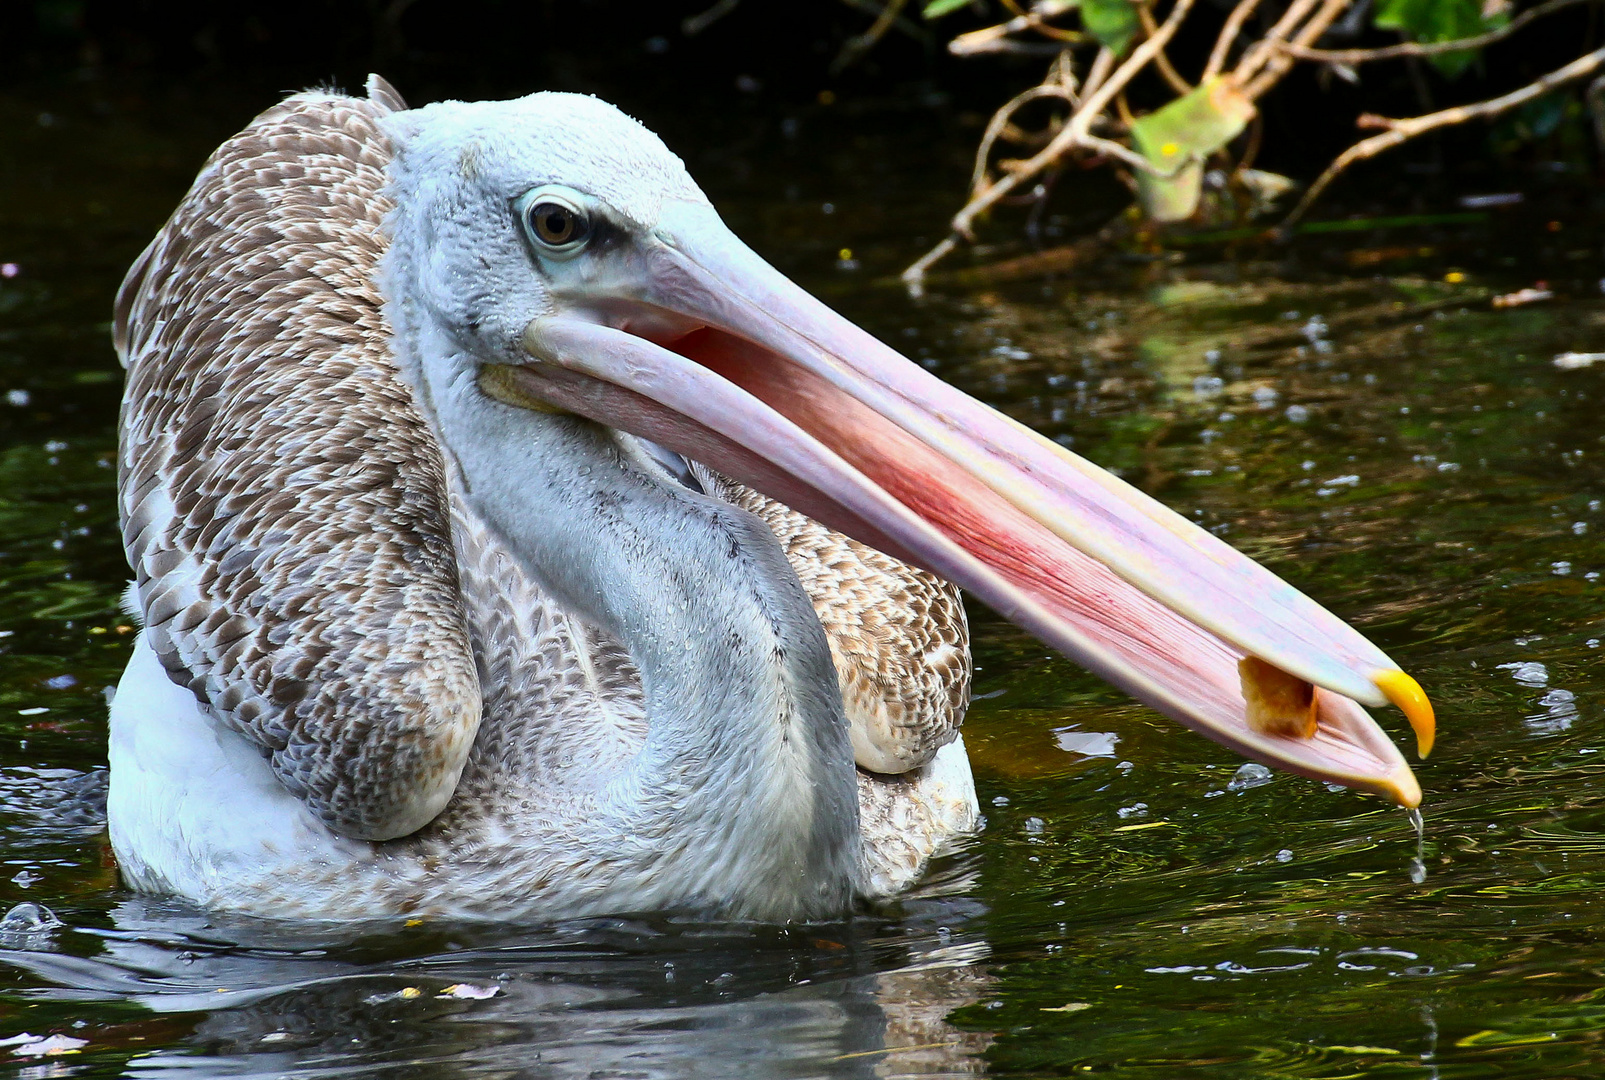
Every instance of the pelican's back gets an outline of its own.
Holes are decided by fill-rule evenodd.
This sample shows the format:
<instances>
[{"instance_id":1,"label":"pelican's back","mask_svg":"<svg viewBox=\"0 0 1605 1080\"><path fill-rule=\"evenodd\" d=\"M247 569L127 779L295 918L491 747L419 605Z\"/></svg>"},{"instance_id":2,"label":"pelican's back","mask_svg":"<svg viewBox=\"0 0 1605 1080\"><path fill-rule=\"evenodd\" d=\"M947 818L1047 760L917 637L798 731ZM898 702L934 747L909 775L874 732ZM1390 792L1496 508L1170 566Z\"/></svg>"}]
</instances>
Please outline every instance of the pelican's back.
<instances>
[{"instance_id":1,"label":"pelican's back","mask_svg":"<svg viewBox=\"0 0 1605 1080\"><path fill-rule=\"evenodd\" d=\"M400 100L381 91L369 100L308 93L271 108L216 151L173 216L130 271L116 302L115 340L127 370L119 472L120 512L147 638L166 671L211 713L264 749L279 780L339 834L376 839L410 833L438 814L455 785L480 719L480 696L458 582L443 462L424 419L394 367L375 273L384 250L385 184L390 148L379 122Z\"/></svg>"}]
</instances>

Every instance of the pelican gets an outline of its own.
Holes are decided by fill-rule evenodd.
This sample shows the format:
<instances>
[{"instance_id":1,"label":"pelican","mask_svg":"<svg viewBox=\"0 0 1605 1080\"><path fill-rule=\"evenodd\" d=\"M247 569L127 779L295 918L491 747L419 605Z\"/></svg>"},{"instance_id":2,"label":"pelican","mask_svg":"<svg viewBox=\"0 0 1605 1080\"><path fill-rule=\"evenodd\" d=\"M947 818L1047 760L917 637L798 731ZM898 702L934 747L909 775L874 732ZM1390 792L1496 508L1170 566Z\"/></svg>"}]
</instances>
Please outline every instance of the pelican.
<instances>
[{"instance_id":1,"label":"pelican","mask_svg":"<svg viewBox=\"0 0 1605 1080\"><path fill-rule=\"evenodd\" d=\"M124 880L135 890L177 894L214 909L285 919L445 918L533 920L665 909L754 921L827 919L907 887L942 847L975 828L978 807L960 730L972 673L959 587L1138 699L1252 759L1415 805L1421 790L1399 751L1361 707L1396 703L1429 743L1432 713L1416 683L1364 637L1255 563L1102 470L941 382L803 292L741 243L662 141L609 104L569 93L411 109L377 76L363 98L306 92L270 108L217 150L119 290L113 335L126 372L118 503L133 580L126 602L143 626L110 711L110 837Z\"/></svg>"}]
</instances>

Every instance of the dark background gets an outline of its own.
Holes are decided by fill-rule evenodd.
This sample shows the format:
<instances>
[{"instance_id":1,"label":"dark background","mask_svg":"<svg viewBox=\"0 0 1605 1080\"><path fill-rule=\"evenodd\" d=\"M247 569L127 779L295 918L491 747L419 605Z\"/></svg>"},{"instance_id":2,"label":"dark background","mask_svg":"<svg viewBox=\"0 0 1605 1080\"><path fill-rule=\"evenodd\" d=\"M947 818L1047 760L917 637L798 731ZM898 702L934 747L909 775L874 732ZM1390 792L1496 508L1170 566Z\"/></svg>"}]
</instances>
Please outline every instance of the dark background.
<instances>
[{"instance_id":1,"label":"dark background","mask_svg":"<svg viewBox=\"0 0 1605 1080\"><path fill-rule=\"evenodd\" d=\"M146 106L203 111L222 101L268 103L285 91L321 84L358 89L369 70L380 70L415 104L446 97L482 98L557 88L603 95L678 141L698 132L678 129L680 115L705 117L708 98L725 102L728 119L894 111L942 126L976 128L993 107L1042 76L1043 57L954 59L944 49L949 36L991 21L971 10L929 25L918 19L919 0L907 10L929 33L924 44L894 30L863 59L836 74L829 69L844 43L870 25L872 14L836 0L747 0L694 36L685 34L682 21L705 10L710 1L650 3L591 0L439 0L233 4L115 0L11 0L0 4L0 89L26 87L105 110ZM1268 123L1261 165L1306 180L1355 137L1353 118L1364 111L1403 116L1506 91L1573 58L1602 37L1598 7L1582 5L1545 20L1488 51L1485 60L1451 83L1425 63L1369 65L1358 88L1305 68L1263 102ZM1511 168L1561 156L1594 167L1580 106L1557 131L1554 117L1516 117L1496 131L1481 123L1413 148L1363 172L1395 172L1402 161L1454 161L1456 171ZM1227 6L1205 0L1172 55L1183 72L1198 70ZM1133 92L1136 105L1163 92L1156 84ZM819 104L822 89L835 96L831 106ZM1545 138L1522 144L1535 127ZM1395 193L1408 199L1419 181ZM1371 30L1362 41L1390 40ZM963 191L961 169L952 194ZM1267 3L1267 18L1283 5Z\"/></svg>"}]
</instances>

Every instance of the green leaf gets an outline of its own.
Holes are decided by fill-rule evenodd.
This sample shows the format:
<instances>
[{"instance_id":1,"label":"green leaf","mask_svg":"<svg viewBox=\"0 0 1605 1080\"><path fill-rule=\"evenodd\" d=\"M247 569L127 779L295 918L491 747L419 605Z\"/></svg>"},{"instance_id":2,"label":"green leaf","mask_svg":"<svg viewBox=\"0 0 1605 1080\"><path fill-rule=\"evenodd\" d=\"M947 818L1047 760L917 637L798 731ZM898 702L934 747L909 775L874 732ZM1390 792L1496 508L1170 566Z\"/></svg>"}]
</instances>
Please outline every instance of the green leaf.
<instances>
[{"instance_id":1,"label":"green leaf","mask_svg":"<svg viewBox=\"0 0 1605 1080\"><path fill-rule=\"evenodd\" d=\"M923 18L930 20L938 19L968 5L972 0L928 0L922 12Z\"/></svg>"},{"instance_id":2,"label":"green leaf","mask_svg":"<svg viewBox=\"0 0 1605 1080\"><path fill-rule=\"evenodd\" d=\"M1116 54L1123 53L1139 29L1139 18L1137 5L1129 0L1080 0L1081 18L1083 29Z\"/></svg>"},{"instance_id":3,"label":"green leaf","mask_svg":"<svg viewBox=\"0 0 1605 1080\"><path fill-rule=\"evenodd\" d=\"M1508 12L1484 19L1481 0L1379 0L1373 22L1377 28L1397 31L1418 42L1435 43L1475 36L1508 23ZM1477 50L1462 50L1443 54L1429 58L1447 78L1457 78L1477 56Z\"/></svg>"},{"instance_id":4,"label":"green leaf","mask_svg":"<svg viewBox=\"0 0 1605 1080\"><path fill-rule=\"evenodd\" d=\"M1131 130L1136 149L1162 173L1158 175L1144 171L1137 173L1139 198L1148 217L1157 222L1180 221L1192 216L1198 205L1204 159L1237 136L1255 113L1255 107L1226 76L1217 76L1134 123Z\"/></svg>"}]
</instances>

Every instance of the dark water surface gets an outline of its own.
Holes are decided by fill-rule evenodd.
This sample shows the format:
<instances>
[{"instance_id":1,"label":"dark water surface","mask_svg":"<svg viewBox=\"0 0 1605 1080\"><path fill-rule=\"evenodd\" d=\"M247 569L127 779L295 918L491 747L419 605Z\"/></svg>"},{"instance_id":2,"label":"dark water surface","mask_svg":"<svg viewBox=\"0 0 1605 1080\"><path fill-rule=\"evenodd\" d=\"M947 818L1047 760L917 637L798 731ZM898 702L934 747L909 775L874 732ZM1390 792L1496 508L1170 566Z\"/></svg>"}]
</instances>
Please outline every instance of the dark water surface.
<instances>
[{"instance_id":1,"label":"dark water surface","mask_svg":"<svg viewBox=\"0 0 1605 1080\"><path fill-rule=\"evenodd\" d=\"M105 760L104 688L115 681L132 639L115 605L126 575L116 532L112 466L120 375L108 341L109 300L123 269L175 203L205 153L268 100L78 87L0 96L0 260L19 269L0 289L0 906L47 904L64 925L36 930L0 923L0 1037L55 1034L85 1041L65 1057L0 1057L24 1076L562 1077L970 1075L1562 1077L1598 1073L1605 1025L1605 722L1600 645L1605 636L1605 369L1557 370L1554 355L1605 347L1594 225L1539 200L1484 225L1348 236L1343 246L1196 255L1183 261L1115 259L1071 280L942 291L916 303L873 282L920 253L961 188L972 130L910 102L766 113L732 106L693 115L628 101L683 154L738 231L805 285L956 384L1056 437L1204 522L1364 629L1425 684L1440 708L1439 751L1417 771L1427 795L1421 844L1403 812L1374 799L1254 768L1127 701L986 613L977 611L977 698L967 727L987 828L919 897L844 925L788 930L605 919L532 931L435 925L297 929L226 921L120 889L99 815ZM1549 304L1494 311L1487 298L1543 276L1562 292ZM1071 198L1057 227L1080 229Z\"/></svg>"}]
</instances>

